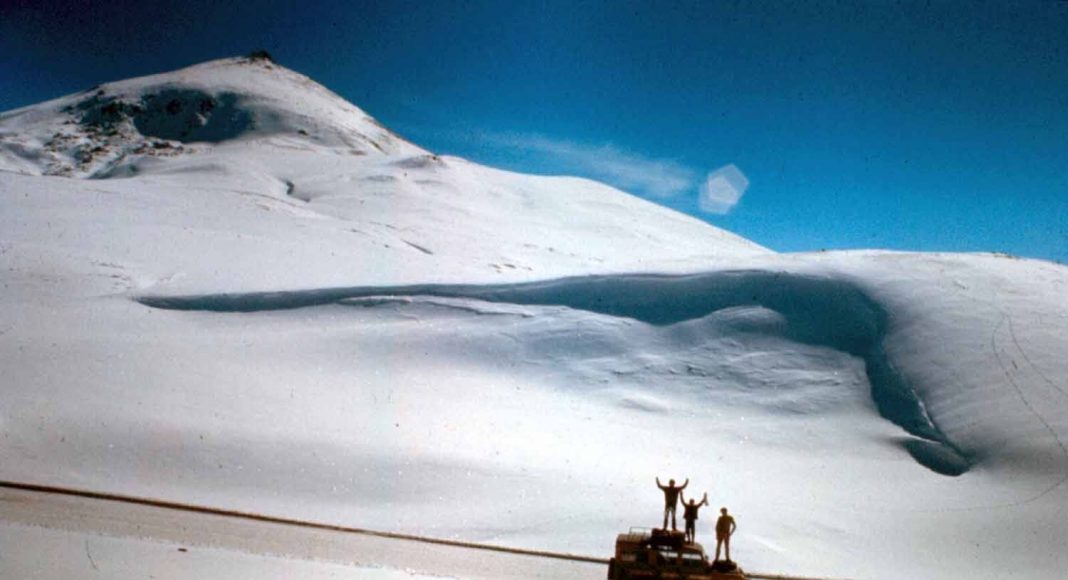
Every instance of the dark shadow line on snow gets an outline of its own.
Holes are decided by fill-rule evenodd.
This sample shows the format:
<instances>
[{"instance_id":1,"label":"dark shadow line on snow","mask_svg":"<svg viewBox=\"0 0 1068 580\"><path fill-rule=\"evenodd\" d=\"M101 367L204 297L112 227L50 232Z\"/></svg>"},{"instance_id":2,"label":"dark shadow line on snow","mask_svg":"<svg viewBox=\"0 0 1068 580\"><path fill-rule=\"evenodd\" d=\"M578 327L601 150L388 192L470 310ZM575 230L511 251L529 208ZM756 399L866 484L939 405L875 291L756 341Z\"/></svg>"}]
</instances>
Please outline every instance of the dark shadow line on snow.
<instances>
[{"instance_id":1,"label":"dark shadow line on snow","mask_svg":"<svg viewBox=\"0 0 1068 580\"><path fill-rule=\"evenodd\" d=\"M922 399L894 367L882 344L888 328L888 315L882 307L849 281L830 277L757 270L735 270L679 276L649 274L584 276L515 284L473 285L428 284L404 286L363 286L268 292L208 294L185 296L140 296L135 299L146 306L174 310L225 312L252 312L292 309L338 303L344 299L395 296L426 296L475 299L491 302L525 305L559 306L637 320L660 326L703 317L718 310L741 306L760 306L780 313L788 321L786 337L799 342L831 347L863 358L874 401L881 415L916 437L900 444L921 464L942 475L960 475L970 468L974 460L952 443L929 416Z\"/></svg>"}]
</instances>

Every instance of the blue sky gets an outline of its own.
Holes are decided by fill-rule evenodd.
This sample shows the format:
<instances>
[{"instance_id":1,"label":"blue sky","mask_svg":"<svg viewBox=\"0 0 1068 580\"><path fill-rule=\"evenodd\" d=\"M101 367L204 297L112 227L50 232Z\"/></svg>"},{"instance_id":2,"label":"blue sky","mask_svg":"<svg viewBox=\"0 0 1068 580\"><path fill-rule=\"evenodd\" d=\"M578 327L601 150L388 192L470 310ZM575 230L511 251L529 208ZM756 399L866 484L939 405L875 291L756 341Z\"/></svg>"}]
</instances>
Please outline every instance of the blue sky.
<instances>
[{"instance_id":1,"label":"blue sky","mask_svg":"<svg viewBox=\"0 0 1068 580\"><path fill-rule=\"evenodd\" d=\"M113 2L0 0L0 111L84 89L96 83L173 69L205 60L267 48L280 63L311 76L372 114L387 126L426 148L521 172L582 174L691 214L779 251L874 247L926 251L996 251L1068 262L1068 2L1035 0L1008 2L803 2L498 2L262 2L245 9L222 2ZM748 187L738 202L699 200L703 190L724 192L747 180ZM706 186L710 172L733 165L726 177Z\"/></svg>"}]
</instances>

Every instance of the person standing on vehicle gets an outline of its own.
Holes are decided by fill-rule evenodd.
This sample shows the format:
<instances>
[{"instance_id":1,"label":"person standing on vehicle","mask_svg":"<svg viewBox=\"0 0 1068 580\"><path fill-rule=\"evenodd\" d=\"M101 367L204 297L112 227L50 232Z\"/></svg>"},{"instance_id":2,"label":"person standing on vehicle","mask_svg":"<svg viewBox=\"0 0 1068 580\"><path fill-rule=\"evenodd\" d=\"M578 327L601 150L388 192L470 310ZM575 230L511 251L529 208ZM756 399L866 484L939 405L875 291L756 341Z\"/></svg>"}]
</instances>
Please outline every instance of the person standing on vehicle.
<instances>
[{"instance_id":1,"label":"person standing on vehicle","mask_svg":"<svg viewBox=\"0 0 1068 580\"><path fill-rule=\"evenodd\" d=\"M675 486L675 480L670 478L668 486L663 486L657 476L656 481L657 486L664 492L665 500L665 505L663 529L667 531L667 524L669 513L671 518L672 530L677 531L676 520L676 509L680 492L688 485L688 479L680 486Z\"/></svg>"},{"instance_id":2,"label":"person standing on vehicle","mask_svg":"<svg viewBox=\"0 0 1068 580\"><path fill-rule=\"evenodd\" d=\"M718 561L721 546L725 547L726 562L731 562L730 553L730 539L737 527L734 518L728 514L727 508L721 507L721 516L717 519L716 530L717 542L715 558L714 561Z\"/></svg>"},{"instance_id":3,"label":"person standing on vehicle","mask_svg":"<svg viewBox=\"0 0 1068 580\"><path fill-rule=\"evenodd\" d=\"M697 503L695 499L691 498L688 503L680 488L679 495L684 508L685 534L686 542L693 543L695 539L695 525L700 507L708 505L707 492L705 492L701 502Z\"/></svg>"}]
</instances>

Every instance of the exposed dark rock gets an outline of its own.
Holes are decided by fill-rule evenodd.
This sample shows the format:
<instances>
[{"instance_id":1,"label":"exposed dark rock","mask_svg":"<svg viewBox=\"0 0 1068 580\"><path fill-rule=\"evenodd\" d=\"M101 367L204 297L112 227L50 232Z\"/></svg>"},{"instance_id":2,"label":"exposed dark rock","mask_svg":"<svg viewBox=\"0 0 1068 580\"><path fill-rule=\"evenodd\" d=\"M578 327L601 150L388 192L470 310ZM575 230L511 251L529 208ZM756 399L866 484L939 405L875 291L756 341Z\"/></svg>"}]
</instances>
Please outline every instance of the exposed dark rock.
<instances>
[{"instance_id":1,"label":"exposed dark rock","mask_svg":"<svg viewBox=\"0 0 1068 580\"><path fill-rule=\"evenodd\" d=\"M264 61L273 63L274 61L272 57L268 51L262 48L253 51L248 54L246 58L251 61Z\"/></svg>"}]
</instances>

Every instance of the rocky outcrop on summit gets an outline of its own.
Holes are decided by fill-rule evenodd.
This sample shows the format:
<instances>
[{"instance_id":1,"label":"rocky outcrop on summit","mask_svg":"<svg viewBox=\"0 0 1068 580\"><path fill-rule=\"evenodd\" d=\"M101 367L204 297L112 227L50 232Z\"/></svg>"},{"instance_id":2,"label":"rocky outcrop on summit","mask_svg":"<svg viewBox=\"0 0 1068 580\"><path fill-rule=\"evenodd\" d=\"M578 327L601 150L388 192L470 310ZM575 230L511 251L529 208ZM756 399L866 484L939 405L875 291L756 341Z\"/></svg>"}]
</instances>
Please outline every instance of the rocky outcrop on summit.
<instances>
[{"instance_id":1,"label":"rocky outcrop on summit","mask_svg":"<svg viewBox=\"0 0 1068 580\"><path fill-rule=\"evenodd\" d=\"M173 72L100 85L84 92L0 115L0 169L35 174L87 177L129 176L138 157L174 156L198 151L194 144L213 145L278 137L339 149L355 155L393 154L412 155L422 151L385 129L353 105L308 78L277 65L265 58L247 57L214 61Z\"/></svg>"}]
</instances>

